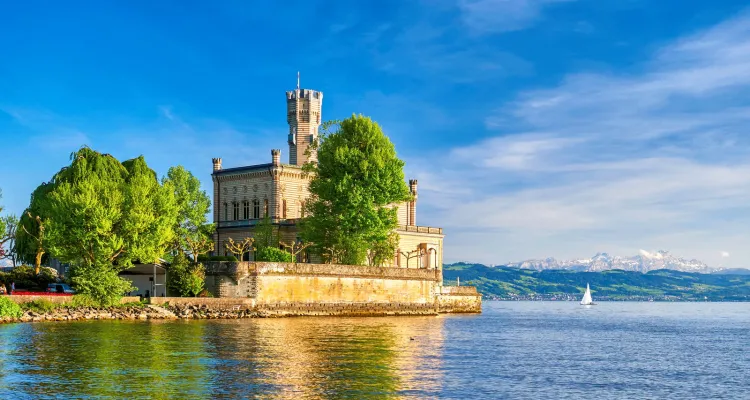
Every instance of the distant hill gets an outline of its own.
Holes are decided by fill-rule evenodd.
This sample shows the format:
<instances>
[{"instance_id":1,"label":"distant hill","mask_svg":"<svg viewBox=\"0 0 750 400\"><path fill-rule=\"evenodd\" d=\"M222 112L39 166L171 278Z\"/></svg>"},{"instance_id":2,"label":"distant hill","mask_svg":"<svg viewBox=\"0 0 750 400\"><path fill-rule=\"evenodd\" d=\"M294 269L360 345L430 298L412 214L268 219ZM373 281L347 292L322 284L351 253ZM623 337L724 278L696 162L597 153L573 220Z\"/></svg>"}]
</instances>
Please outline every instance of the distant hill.
<instances>
[{"instance_id":1,"label":"distant hill","mask_svg":"<svg viewBox=\"0 0 750 400\"><path fill-rule=\"evenodd\" d=\"M713 272L713 274L734 275L750 275L750 269L740 268L735 268L731 269L724 269Z\"/></svg>"},{"instance_id":2,"label":"distant hill","mask_svg":"<svg viewBox=\"0 0 750 400\"><path fill-rule=\"evenodd\" d=\"M568 270L593 272L617 269L627 271L645 272L662 269L667 269L685 272L713 273L720 269L710 267L701 261L693 259L689 260L673 255L669 251L661 250L652 253L641 249L638 255L628 257L612 256L607 253L598 253L590 258L567 260L558 260L554 258L538 259L507 263L506 266L524 269L545 270Z\"/></svg>"},{"instance_id":3,"label":"distant hill","mask_svg":"<svg viewBox=\"0 0 750 400\"><path fill-rule=\"evenodd\" d=\"M715 301L750 301L750 274L716 274L694 273L669 270L655 270L644 273L632 271L610 270L599 272L585 272L565 270L533 270L502 266L498 267L489 267L481 264L455 263L444 266L443 276L446 285L454 284L459 277L461 284L475 285L487 299L546 299L565 300L578 299L583 293L588 282L595 300L671 300L694 301L708 300Z\"/></svg>"}]
</instances>

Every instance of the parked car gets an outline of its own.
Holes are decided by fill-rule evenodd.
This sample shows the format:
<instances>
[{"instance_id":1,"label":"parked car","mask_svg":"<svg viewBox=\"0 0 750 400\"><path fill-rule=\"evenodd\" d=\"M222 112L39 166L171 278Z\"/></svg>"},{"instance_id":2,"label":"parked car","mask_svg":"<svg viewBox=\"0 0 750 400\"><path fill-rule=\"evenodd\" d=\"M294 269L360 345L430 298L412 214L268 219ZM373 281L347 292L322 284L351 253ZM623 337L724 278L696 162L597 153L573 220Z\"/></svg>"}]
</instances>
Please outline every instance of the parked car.
<instances>
[{"instance_id":1,"label":"parked car","mask_svg":"<svg viewBox=\"0 0 750 400\"><path fill-rule=\"evenodd\" d=\"M50 283L47 288L46 292L51 293L70 294L74 294L75 292L68 284L62 283Z\"/></svg>"}]
</instances>

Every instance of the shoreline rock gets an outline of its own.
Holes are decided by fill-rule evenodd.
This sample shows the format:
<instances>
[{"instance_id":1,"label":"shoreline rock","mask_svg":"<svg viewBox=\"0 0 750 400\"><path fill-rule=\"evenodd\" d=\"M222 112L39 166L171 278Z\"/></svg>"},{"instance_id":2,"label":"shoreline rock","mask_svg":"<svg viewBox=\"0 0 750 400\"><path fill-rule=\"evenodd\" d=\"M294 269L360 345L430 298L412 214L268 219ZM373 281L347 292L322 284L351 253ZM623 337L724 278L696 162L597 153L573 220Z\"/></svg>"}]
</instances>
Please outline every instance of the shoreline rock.
<instances>
[{"instance_id":1,"label":"shoreline rock","mask_svg":"<svg viewBox=\"0 0 750 400\"><path fill-rule=\"evenodd\" d=\"M261 313L246 309L235 310L217 309L212 309L204 305L159 306L151 305L146 305L142 307L136 306L103 308L85 307L63 307L44 313L39 313L32 310L27 310L18 318L4 317L0 318L0 323L33 322L69 321L102 320L174 320L183 319L187 320L194 319L233 319L262 317Z\"/></svg>"}]
</instances>

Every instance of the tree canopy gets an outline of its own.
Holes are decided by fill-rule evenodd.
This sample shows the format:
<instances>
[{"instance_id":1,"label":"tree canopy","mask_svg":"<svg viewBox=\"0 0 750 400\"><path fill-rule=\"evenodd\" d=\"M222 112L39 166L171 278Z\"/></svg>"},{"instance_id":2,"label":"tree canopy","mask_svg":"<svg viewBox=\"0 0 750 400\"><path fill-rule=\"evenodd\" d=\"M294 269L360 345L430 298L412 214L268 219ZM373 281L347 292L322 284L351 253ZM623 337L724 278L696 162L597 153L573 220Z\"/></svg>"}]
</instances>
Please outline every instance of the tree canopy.
<instances>
[{"instance_id":1,"label":"tree canopy","mask_svg":"<svg viewBox=\"0 0 750 400\"><path fill-rule=\"evenodd\" d=\"M71 154L71 164L54 175L52 179L35 190L28 211L29 217L21 223L30 225L30 232L39 229L31 219L38 215L45 225L45 246L50 256L71 264L71 280L79 292L90 295L103 304L112 303L130 288L130 284L118 277L118 272L131 266L134 261L146 263L156 262L167 250L176 237L174 229L178 210L171 182L160 184L154 171L149 168L142 156L122 163L109 154L100 154L86 146Z\"/></svg>"},{"instance_id":2,"label":"tree canopy","mask_svg":"<svg viewBox=\"0 0 750 400\"><path fill-rule=\"evenodd\" d=\"M174 227L175 235L174 250L181 250L193 256L193 261L197 261L198 253L205 253L204 249L196 247L196 243L204 243L208 245L213 228L213 224L209 224L207 220L207 214L211 205L211 201L208 195L200 187L200 181L190 172L180 165L169 169L166 177L162 179L163 185L171 185L174 192L177 208L177 216Z\"/></svg>"},{"instance_id":3,"label":"tree canopy","mask_svg":"<svg viewBox=\"0 0 750 400\"><path fill-rule=\"evenodd\" d=\"M326 260L346 264L363 264L369 260L378 266L394 255L398 240L394 230L397 226L397 211L395 205L411 198L403 173L404 162L398 158L394 146L377 123L361 115L355 115L345 120L326 124L324 128L337 127L334 132L323 132L319 143L314 144L317 151L317 163L308 163L304 169L313 175L309 187L310 197L305 206L308 216L301 224L301 235L304 240L313 244L312 249Z\"/></svg>"}]
</instances>

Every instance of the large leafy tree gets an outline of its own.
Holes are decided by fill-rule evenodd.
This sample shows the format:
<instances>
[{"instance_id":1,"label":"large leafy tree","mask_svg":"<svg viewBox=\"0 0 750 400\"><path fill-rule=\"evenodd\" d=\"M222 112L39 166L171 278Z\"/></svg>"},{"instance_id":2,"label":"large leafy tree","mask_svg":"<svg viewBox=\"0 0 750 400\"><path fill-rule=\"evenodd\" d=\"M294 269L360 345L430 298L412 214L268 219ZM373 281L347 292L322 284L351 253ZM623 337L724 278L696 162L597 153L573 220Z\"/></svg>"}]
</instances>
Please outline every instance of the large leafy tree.
<instances>
[{"instance_id":1,"label":"large leafy tree","mask_svg":"<svg viewBox=\"0 0 750 400\"><path fill-rule=\"evenodd\" d=\"M30 207L44 221L46 247L51 256L71 264L70 278L79 292L89 295L102 304L113 304L126 291L130 289L130 283L118 277L119 272L131 266L134 261L155 262L164 254L174 239L174 227L177 216L177 207L171 184L160 185L155 174L141 157L121 163L110 155L98 153L86 146L71 155L71 165L58 172L49 183L41 185L34 193Z\"/></svg>"},{"instance_id":2,"label":"large leafy tree","mask_svg":"<svg viewBox=\"0 0 750 400\"><path fill-rule=\"evenodd\" d=\"M180 251L191 254L195 263L198 257L212 249L211 236L214 226L207 222L207 216L211 203L209 196L200 187L200 181L182 166L169 168L167 175L162 181L164 185L171 185L177 205L177 216L174 227L175 238L172 249L175 253Z\"/></svg>"},{"instance_id":3,"label":"large leafy tree","mask_svg":"<svg viewBox=\"0 0 750 400\"><path fill-rule=\"evenodd\" d=\"M36 238L40 235L40 226L36 216L48 216L50 212L49 207L48 195L55 186L55 182L44 182L36 188L32 193L29 207L21 214L18 227L16 233L15 245L13 249L18 261L29 264L35 263L38 252L38 242ZM41 259L42 265L48 262L48 253L44 253Z\"/></svg>"},{"instance_id":4,"label":"large leafy tree","mask_svg":"<svg viewBox=\"0 0 750 400\"><path fill-rule=\"evenodd\" d=\"M0 259L11 258L15 267L14 245L18 224L18 218L14 215L0 216ZM4 208L0 204L0 214ZM0 200L2 197L2 190L0 190Z\"/></svg>"},{"instance_id":5,"label":"large leafy tree","mask_svg":"<svg viewBox=\"0 0 750 400\"><path fill-rule=\"evenodd\" d=\"M369 118L359 115L354 115L348 119L328 125L337 128L332 132L324 132L317 148L318 163L308 163L304 169L312 175L309 189L310 197L305 206L309 216L301 223L301 235L305 241L313 243L312 249L328 261L346 264L365 264L368 260L368 254L374 253L394 255L397 237L393 230L397 227L397 212L393 205L411 198L403 173L404 162L398 158L394 146L381 130L380 126ZM369 258L382 263L383 256Z\"/></svg>"}]
</instances>

